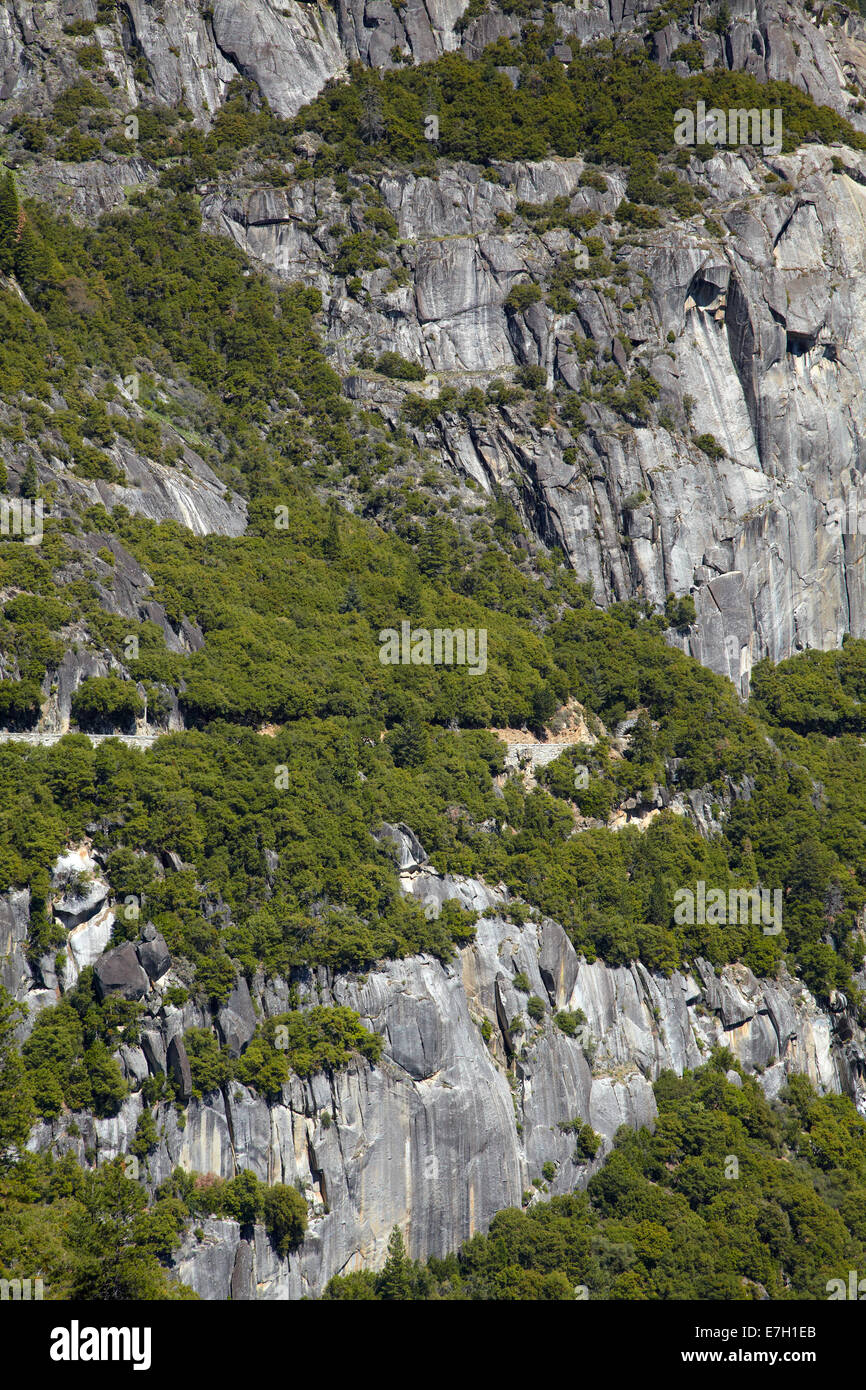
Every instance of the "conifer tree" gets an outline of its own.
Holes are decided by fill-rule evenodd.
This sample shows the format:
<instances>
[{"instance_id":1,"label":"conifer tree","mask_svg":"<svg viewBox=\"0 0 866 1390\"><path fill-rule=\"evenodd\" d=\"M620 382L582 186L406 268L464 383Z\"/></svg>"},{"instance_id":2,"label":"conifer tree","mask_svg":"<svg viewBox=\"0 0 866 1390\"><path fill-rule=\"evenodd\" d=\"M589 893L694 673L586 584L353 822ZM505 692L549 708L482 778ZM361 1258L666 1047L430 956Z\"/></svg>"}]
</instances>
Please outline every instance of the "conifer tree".
<instances>
[{"instance_id":1,"label":"conifer tree","mask_svg":"<svg viewBox=\"0 0 866 1390\"><path fill-rule=\"evenodd\" d=\"M377 1293L382 1300L409 1300L411 1296L411 1281L412 1265L406 1254L403 1238L399 1228L394 1227L388 1243L388 1257L377 1284Z\"/></svg>"},{"instance_id":2,"label":"conifer tree","mask_svg":"<svg viewBox=\"0 0 866 1390\"><path fill-rule=\"evenodd\" d=\"M327 533L323 543L323 552L326 559L335 560L339 557L341 548L338 514L339 509L335 500L331 499L329 504L328 527Z\"/></svg>"},{"instance_id":3,"label":"conifer tree","mask_svg":"<svg viewBox=\"0 0 866 1390\"><path fill-rule=\"evenodd\" d=\"M661 927L668 927L670 923L670 909L665 881L661 872L657 872L654 876L651 888L648 910L648 920Z\"/></svg>"},{"instance_id":4,"label":"conifer tree","mask_svg":"<svg viewBox=\"0 0 866 1390\"><path fill-rule=\"evenodd\" d=\"M391 751L396 766L403 767L417 767L425 762L430 752L429 739L425 728L411 713L402 725L396 725L391 734Z\"/></svg>"},{"instance_id":5,"label":"conifer tree","mask_svg":"<svg viewBox=\"0 0 866 1390\"><path fill-rule=\"evenodd\" d=\"M405 583L401 589L399 600L402 609L409 618L417 618L421 616L423 597L421 576L417 564L412 562Z\"/></svg>"},{"instance_id":6,"label":"conifer tree","mask_svg":"<svg viewBox=\"0 0 866 1390\"><path fill-rule=\"evenodd\" d=\"M19 489L21 497L32 500L38 497L39 486L35 460L31 454L27 461Z\"/></svg>"},{"instance_id":7,"label":"conifer tree","mask_svg":"<svg viewBox=\"0 0 866 1390\"><path fill-rule=\"evenodd\" d=\"M39 275L40 253L39 244L26 218L21 228L21 233L15 248L14 261L14 272L22 288L26 291L31 287Z\"/></svg>"},{"instance_id":8,"label":"conifer tree","mask_svg":"<svg viewBox=\"0 0 866 1390\"><path fill-rule=\"evenodd\" d=\"M12 174L8 171L0 181L0 273L7 275L11 274L15 267L16 251L20 234L19 205Z\"/></svg>"},{"instance_id":9,"label":"conifer tree","mask_svg":"<svg viewBox=\"0 0 866 1390\"><path fill-rule=\"evenodd\" d=\"M418 565L422 574L432 578L439 578L446 575L450 566L450 558L447 522L442 517L435 517L422 535L418 545Z\"/></svg>"},{"instance_id":10,"label":"conifer tree","mask_svg":"<svg viewBox=\"0 0 866 1390\"><path fill-rule=\"evenodd\" d=\"M363 603L361 595L354 579L350 579L347 589L339 609L340 613L346 613L356 611L362 611Z\"/></svg>"}]
</instances>

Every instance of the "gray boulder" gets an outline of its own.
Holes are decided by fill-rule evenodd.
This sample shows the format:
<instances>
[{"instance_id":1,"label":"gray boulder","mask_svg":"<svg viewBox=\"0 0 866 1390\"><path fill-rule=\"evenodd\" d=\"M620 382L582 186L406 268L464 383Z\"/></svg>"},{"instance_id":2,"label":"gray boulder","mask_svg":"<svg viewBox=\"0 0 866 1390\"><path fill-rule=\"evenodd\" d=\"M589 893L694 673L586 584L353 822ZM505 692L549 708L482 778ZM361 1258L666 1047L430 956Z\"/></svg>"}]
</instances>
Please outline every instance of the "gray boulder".
<instances>
[{"instance_id":1,"label":"gray boulder","mask_svg":"<svg viewBox=\"0 0 866 1390\"><path fill-rule=\"evenodd\" d=\"M109 995L118 996L128 1000L140 1000L147 994L149 986L148 978L139 962L133 943L126 943L102 956L93 968L97 991L100 1001Z\"/></svg>"},{"instance_id":2,"label":"gray boulder","mask_svg":"<svg viewBox=\"0 0 866 1390\"><path fill-rule=\"evenodd\" d=\"M105 881L95 880L82 886L79 892L68 892L54 904L53 909L55 915L60 918L64 926L68 930L90 919L109 895L109 886Z\"/></svg>"},{"instance_id":3,"label":"gray boulder","mask_svg":"<svg viewBox=\"0 0 866 1390\"><path fill-rule=\"evenodd\" d=\"M217 1028L222 1042L228 1049L231 1057L238 1057L255 1033L257 1020L246 979L240 976L226 1003L220 1011L217 1018Z\"/></svg>"},{"instance_id":4,"label":"gray boulder","mask_svg":"<svg viewBox=\"0 0 866 1390\"><path fill-rule=\"evenodd\" d=\"M138 959L142 967L151 981L156 981L164 975L171 965L171 956L164 938L157 933L152 939L141 942L136 948Z\"/></svg>"},{"instance_id":5,"label":"gray boulder","mask_svg":"<svg viewBox=\"0 0 866 1390\"><path fill-rule=\"evenodd\" d=\"M161 1032L154 1030L143 1030L141 1034L141 1047L147 1062L150 1072L155 1075L166 1071L166 1047Z\"/></svg>"}]
</instances>

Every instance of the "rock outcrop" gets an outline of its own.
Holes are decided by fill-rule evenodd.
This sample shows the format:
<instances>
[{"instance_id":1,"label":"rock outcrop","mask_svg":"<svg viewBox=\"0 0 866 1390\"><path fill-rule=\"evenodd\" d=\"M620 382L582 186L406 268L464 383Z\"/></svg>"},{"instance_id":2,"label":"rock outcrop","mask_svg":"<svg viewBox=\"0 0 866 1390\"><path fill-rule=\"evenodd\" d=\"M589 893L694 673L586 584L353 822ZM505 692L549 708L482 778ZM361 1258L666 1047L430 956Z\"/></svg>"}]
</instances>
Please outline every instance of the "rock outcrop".
<instances>
[{"instance_id":1,"label":"rock outcrop","mask_svg":"<svg viewBox=\"0 0 866 1390\"><path fill-rule=\"evenodd\" d=\"M682 173L712 193L704 216L639 231L617 220L627 181L611 171L605 189L581 184L582 158L441 167L434 179L396 170L350 178L348 202L329 178L258 188L245 173L202 190L204 222L277 277L319 286L330 354L350 396L395 424L407 389L358 364L360 352L395 350L424 367L423 395L510 379L520 367L539 368L547 387L579 398L583 421L567 429L560 414L539 425L528 400L442 414L415 436L458 474L509 499L542 542L561 545L601 601L692 593L698 620L672 640L747 691L752 662L866 635L863 537L857 526L864 440L866 155L812 144L789 156L727 151ZM151 1189L176 1168L226 1177L248 1168L266 1182L300 1183L310 1205L310 1229L299 1251L281 1260L263 1232L212 1219L178 1252L176 1272L207 1298L295 1298L318 1293L333 1274L381 1262L392 1226L401 1226L415 1258L449 1251L527 1193L564 1193L584 1186L623 1125L653 1125L653 1079L699 1065L721 1044L775 1096L790 1073L805 1073L821 1092L847 1092L866 1114L864 1037L839 997L825 1010L795 979L759 980L742 964L716 972L706 960L664 979L638 964L616 968L578 958L562 926L548 919L512 922L505 891L435 871L409 826L385 826L406 890L432 913L452 897L480 912L476 940L447 965L423 956L381 964L362 977L311 971L295 980L239 980L217 1016L164 991L175 979L166 943L152 929L111 948L115 905L86 845L55 867L52 904L66 945L35 963L27 958L28 892L0 896L0 979L30 1009L19 1035L92 964L99 992L142 1002L141 1041L118 1052L131 1092L113 1118L66 1114L33 1129L30 1146L102 1161L132 1150L147 1076L168 1074L184 1107L157 1106L158 1142L141 1175ZM278 115L289 116L356 60L381 68L461 49L471 57L525 21L490 8L462 25L463 0L337 0L334 6L290 0L124 0L110 24L99 21L96 0L11 1L0 7L0 91L4 123L20 114L48 117L55 98L82 75L75 50L95 39L122 110L147 102L187 106L204 129L239 76L256 86ZM866 25L844 9L832 24L782 0L732 0L730 32L705 39L707 63L795 84L865 129ZM237 1083L197 1097L183 1033L212 1025L233 1058L242 1055L259 1021L288 1010L297 990L302 1000L348 1005L384 1040L381 1060L289 1082L274 1102ZM120 438L109 449L123 483L81 479L36 441L28 447L60 510L113 504L205 534L241 535L247 512L184 438L165 427L179 467L145 458ZM156 171L134 154L74 166L46 160L21 173L22 190L89 221L155 181ZM570 285L574 307L556 312L542 297L521 311L508 302L513 285L529 280L543 289L580 240L563 225L539 233L518 206L553 203L598 217L596 232L616 267ZM176 628L149 594L150 580L113 537L70 537L66 582L77 581L76 557L109 546L115 562L95 571L106 610L158 623L171 651L195 651L204 638L190 621ZM383 252L388 266L362 273L361 292L336 271L336 221L363 230L362 184L371 180L398 230ZM40 732L53 737L68 727L72 695L83 678L122 670L108 651L85 649L87 634L66 632L68 654L46 685ZM577 43L618 33L641 37L656 6L591 3L555 6L567 42L553 56L567 63ZM657 405L636 425L592 394L591 370L609 360L628 378L641 367L657 389ZM676 50L694 36L705 6L660 27L651 40L657 59L686 75ZM592 1163L576 1157L571 1124L587 1121L603 1139ZM6 430L1 453L16 492L27 458ZM116 383L118 411L139 419L135 380ZM706 830L715 824L710 803L697 792L686 808ZM4 657L3 678L16 678L15 657Z\"/></svg>"},{"instance_id":2,"label":"rock outcrop","mask_svg":"<svg viewBox=\"0 0 866 1390\"><path fill-rule=\"evenodd\" d=\"M300 1183L310 1206L310 1229L298 1252L278 1259L262 1229L244 1250L238 1225L222 1221L203 1221L204 1240L190 1239L177 1256L177 1273L207 1298L226 1298L239 1287L260 1298L297 1298L319 1292L334 1273L381 1262L392 1226L403 1228L413 1257L444 1253L487 1226L497 1210L522 1202L524 1192L564 1193L583 1186L609 1149L619 1125L653 1125L656 1109L651 1084L666 1068L678 1072L702 1065L716 1045L726 1046L772 1098L792 1071L807 1074L820 1092L847 1092L866 1114L863 1038L841 1000L825 1012L799 983L784 974L776 981L759 980L742 964L717 972L705 961L665 979L636 964L616 969L578 957L561 926L549 919L511 924L505 894L475 880L441 875L419 858L420 845L408 829L389 827L405 866L402 885L433 914L451 897L480 913L476 940L447 965L425 956L383 963L362 978L310 971L294 982L302 1000L350 1006L385 1043L377 1065L358 1059L342 1072L292 1079L274 1104L234 1081L222 1091L195 1098L182 1033L211 1019L191 1002L177 1009L147 984L140 1046L120 1053L132 1092L113 1119L79 1114L35 1127L30 1146L108 1159L129 1151L142 1109L141 1079L166 1070L187 1102L182 1122L174 1106L162 1102L155 1113L161 1138L142 1176L151 1187L167 1178L175 1167L226 1177L249 1168L265 1182ZM257 976L251 992L241 983L218 1018L219 1031L234 1053L243 1046L255 1012L271 1017L289 1008L289 984ZM125 986L140 969L132 942L103 956L96 970ZM577 1160L570 1123L587 1121L604 1140L592 1163ZM555 1022L562 1010L581 1020L572 1036ZM545 1006L539 1023L526 1010L532 995ZM555 1176L542 1183L542 1168L552 1162Z\"/></svg>"},{"instance_id":3,"label":"rock outcrop","mask_svg":"<svg viewBox=\"0 0 866 1390\"><path fill-rule=\"evenodd\" d=\"M0 97L12 110L47 111L54 96L80 74L75 49L97 40L114 85L133 107L144 99L188 108L202 124L208 123L225 98L230 83L241 76L254 80L277 114L289 117L356 60L378 69L431 61L443 53L460 49L473 58L498 38L516 35L527 20L491 7L467 22L465 0L336 0L334 6L314 0L124 0L113 20L99 23L97 0L12 0L0 8ZM724 38L700 28L708 65L749 72L760 79L787 80L856 122L862 120L849 77L863 69L866 26L859 14L840 7L829 13L809 13L787 0L733 0L729 7L733 23ZM632 5L615 4L608 0L553 5L554 20L568 39L579 44L620 35L642 40L659 0ZM687 72L686 64L674 56L708 18L698 3L651 35L654 59ZM76 21L94 24L93 34L70 37L63 29ZM568 62L571 43L556 55Z\"/></svg>"},{"instance_id":4,"label":"rock outcrop","mask_svg":"<svg viewBox=\"0 0 866 1390\"><path fill-rule=\"evenodd\" d=\"M713 228L700 217L638 234L615 223L626 180L610 173L607 192L580 186L581 158L479 168L441 165L434 179L385 171L377 189L399 228L385 269L365 272L360 297L333 270L337 242L329 229L348 212L330 181L253 188L242 178L204 189L205 221L279 276L313 282L323 289L327 334L348 394L395 423L405 390L355 367L359 350L395 350L427 368L426 395L448 385L483 387L521 366L541 366L550 386L579 391L606 355L629 375L645 368L660 391L658 408L637 427L601 404L583 401L584 428L533 422L531 403L442 417L415 437L460 475L508 497L542 542L561 545L601 602L692 594L698 621L670 638L746 692L754 661L839 645L844 632L864 636L863 489L863 224L866 159L848 150L811 145L783 158L729 149L685 176L710 188ZM461 49L469 56L531 21L490 8L465 23L463 0L338 0L335 6L291 0L186 0L170 5L130 0L88 37L65 34L71 23L97 21L96 0L17 1L0 9L0 88L8 113L46 116L56 95L80 75L78 45L98 41L118 104L131 111L142 101L185 106L206 126L238 76L253 82L278 115L289 116L355 61L384 68ZM808 12L786 0L734 0L727 34L712 33L701 5L651 33L651 50L661 65L688 74L678 49L700 36L706 64L792 83L866 130L866 22L852 11ZM112 457L129 482L84 481L46 457L36 463L56 483L59 506L119 503L154 519L176 518L198 533L240 534L246 514L187 445L182 468L167 468L115 443ZM588 280L571 288L576 310L556 314L542 300L519 314L505 308L511 286L528 279L546 288L557 264L575 250L576 238L556 226L540 236L514 216L519 202L547 203L558 197L609 220L597 227L625 277L611 286ZM135 152L75 166L45 160L21 173L25 189L86 219L121 204L127 189L153 181L154 172ZM594 1L553 7L568 42L557 55L565 63L576 45L617 34L642 42L659 5L619 6ZM5 460L14 485L25 462L10 449ZM361 203L348 209L351 231L363 227ZM591 361L575 354L574 333L591 346Z\"/></svg>"},{"instance_id":5,"label":"rock outcrop","mask_svg":"<svg viewBox=\"0 0 866 1390\"><path fill-rule=\"evenodd\" d=\"M504 226L522 201L542 204L566 196L570 210L615 213L625 187L611 174L607 194L580 186L581 159L498 165L494 182L472 165L444 167L436 179L396 173L381 176L377 190L399 226L388 269L365 274L368 302L362 306L330 270L336 245L326 228L342 206L330 181L205 199L205 220L282 277L310 279L325 293L328 333L351 394L395 423L405 390L353 365L358 351L394 350L428 369L427 396L447 385L485 385L525 364L544 367L550 382L578 390L589 374L575 355L573 335L590 340L594 357L626 340L660 387L659 412L643 426L625 430L613 412L582 399L586 428L534 427L529 402L470 415L446 414L416 437L458 472L486 489L504 492L544 541L559 543L602 602L641 595L660 605L668 592L694 596L698 622L685 634L670 638L747 693L752 664L763 657L779 660L803 648L837 646L845 632L866 636L863 529L845 522L852 510L866 511L858 464L866 434L863 390L865 157L847 150L811 146L770 162L790 194L766 191L755 156L723 151L701 170L711 180L724 237L710 237L701 225L681 224L631 237L619 261L644 291L625 286L614 300L589 283L573 285L576 311L558 315L541 302L517 317L507 307L508 292L519 278L544 283L558 260L580 244L570 233ZM712 457L694 441L710 436L724 453ZM574 462L562 458L568 445L576 446ZM398 267L409 284L394 287Z\"/></svg>"},{"instance_id":6,"label":"rock outcrop","mask_svg":"<svg viewBox=\"0 0 866 1390\"><path fill-rule=\"evenodd\" d=\"M94 969L94 975L98 997L102 1000L109 996L116 996L129 1001L142 999L148 990L148 978L139 961L135 946L128 942L105 953L99 960Z\"/></svg>"}]
</instances>

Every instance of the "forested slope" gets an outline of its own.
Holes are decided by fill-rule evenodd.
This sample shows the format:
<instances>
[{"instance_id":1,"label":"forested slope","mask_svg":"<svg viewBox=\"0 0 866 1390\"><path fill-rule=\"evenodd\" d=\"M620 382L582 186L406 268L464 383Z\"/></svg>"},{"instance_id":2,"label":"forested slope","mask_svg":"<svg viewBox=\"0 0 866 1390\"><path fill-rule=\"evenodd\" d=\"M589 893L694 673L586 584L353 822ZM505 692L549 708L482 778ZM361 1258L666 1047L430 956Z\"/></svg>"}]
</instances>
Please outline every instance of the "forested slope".
<instances>
[{"instance_id":1,"label":"forested slope","mask_svg":"<svg viewBox=\"0 0 866 1390\"><path fill-rule=\"evenodd\" d=\"M862 1257L866 653L861 535L840 527L838 500L857 488L864 135L859 16L839 6L790 11L801 51L779 60L775 13L655 5L620 26L605 12L476 3L423 29L413 1L394 8L395 44L357 51L345 6L259 6L248 52L230 7L81 4L0 6L3 91L0 206L0 888L3 1277L44 1272L52 1297L178 1296L184 1279L204 1297L487 1297L671 1298L821 1297L827 1280ZM698 104L779 109L785 138L779 151L676 145L676 111ZM484 634L483 662L383 661L386 633ZM700 882L720 894L779 893L780 921L684 918L676 904ZM374 1114L385 1113L423 1179L390 1194L390 1148L371 1139ZM99 1255L114 1242L120 1271L108 1286ZM745 1167L737 1184L719 1166L731 1152Z\"/></svg>"}]
</instances>

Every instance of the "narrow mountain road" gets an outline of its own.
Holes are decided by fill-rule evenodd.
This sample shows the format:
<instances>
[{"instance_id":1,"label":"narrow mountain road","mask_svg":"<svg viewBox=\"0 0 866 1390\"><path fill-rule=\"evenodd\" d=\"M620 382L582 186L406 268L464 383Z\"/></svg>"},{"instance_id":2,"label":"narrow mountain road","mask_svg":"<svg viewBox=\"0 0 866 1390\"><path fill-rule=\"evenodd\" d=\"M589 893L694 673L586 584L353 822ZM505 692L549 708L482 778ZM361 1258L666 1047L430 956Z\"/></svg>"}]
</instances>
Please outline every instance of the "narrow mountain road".
<instances>
[{"instance_id":1,"label":"narrow mountain road","mask_svg":"<svg viewBox=\"0 0 866 1390\"><path fill-rule=\"evenodd\" d=\"M59 742L66 733L50 732L16 731L0 730L0 743L13 742L20 742L33 746L51 746ZM111 737L127 745L143 749L151 747L160 735L150 734L125 735L121 734L85 734L95 747Z\"/></svg>"}]
</instances>

